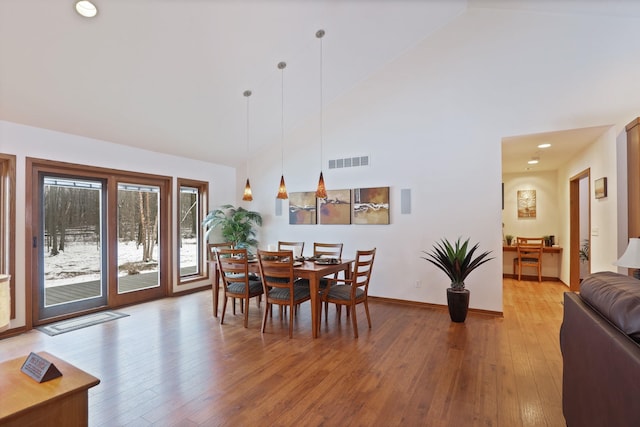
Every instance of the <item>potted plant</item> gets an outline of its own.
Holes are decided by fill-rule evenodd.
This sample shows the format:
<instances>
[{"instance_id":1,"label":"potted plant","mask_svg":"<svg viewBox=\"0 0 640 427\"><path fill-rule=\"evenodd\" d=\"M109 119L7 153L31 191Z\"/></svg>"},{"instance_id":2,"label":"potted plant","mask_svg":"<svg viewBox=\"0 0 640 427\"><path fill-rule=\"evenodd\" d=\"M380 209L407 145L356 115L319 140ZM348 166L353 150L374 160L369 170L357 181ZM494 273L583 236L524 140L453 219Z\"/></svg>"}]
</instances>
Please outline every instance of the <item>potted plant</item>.
<instances>
[{"instance_id":1,"label":"potted plant","mask_svg":"<svg viewBox=\"0 0 640 427\"><path fill-rule=\"evenodd\" d=\"M258 242L255 238L256 234L254 226L262 226L262 218L260 213L231 205L224 205L208 213L202 224L205 228L205 240L207 240L210 233L216 228L220 227L222 237L225 241L232 242L235 248L244 248L257 247Z\"/></svg>"},{"instance_id":2,"label":"potted plant","mask_svg":"<svg viewBox=\"0 0 640 427\"><path fill-rule=\"evenodd\" d=\"M581 262L585 262L589 260L590 244L590 243L589 239L584 239L579 251L579 257Z\"/></svg>"},{"instance_id":3,"label":"potted plant","mask_svg":"<svg viewBox=\"0 0 640 427\"><path fill-rule=\"evenodd\" d=\"M514 236L509 234L508 233L505 237L505 238L507 245L507 246L511 246Z\"/></svg>"},{"instance_id":4,"label":"potted plant","mask_svg":"<svg viewBox=\"0 0 640 427\"><path fill-rule=\"evenodd\" d=\"M443 237L442 241L435 243L431 252L423 251L427 256L422 258L433 264L445 273L451 279L451 287L447 289L447 300L450 317L453 322L465 322L468 309L470 292L465 287L464 281L470 273L480 266L494 258L488 258L491 251L484 252L474 257L476 251L479 245L478 243L470 247L468 238L463 243L459 237L453 244Z\"/></svg>"}]
</instances>

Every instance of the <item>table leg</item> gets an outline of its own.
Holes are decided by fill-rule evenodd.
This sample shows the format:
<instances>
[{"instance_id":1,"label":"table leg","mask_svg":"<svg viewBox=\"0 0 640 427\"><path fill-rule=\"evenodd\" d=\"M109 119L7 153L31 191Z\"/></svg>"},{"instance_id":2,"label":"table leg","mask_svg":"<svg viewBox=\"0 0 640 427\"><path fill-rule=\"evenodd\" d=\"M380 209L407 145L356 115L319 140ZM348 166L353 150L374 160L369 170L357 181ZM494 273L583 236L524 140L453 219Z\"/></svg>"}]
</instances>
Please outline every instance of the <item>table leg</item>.
<instances>
[{"instance_id":1,"label":"table leg","mask_svg":"<svg viewBox=\"0 0 640 427\"><path fill-rule=\"evenodd\" d=\"M218 309L219 287L219 271L216 264L215 266L214 264L214 273L213 277L214 277L212 286L213 300L213 315L214 317L218 317Z\"/></svg>"},{"instance_id":2,"label":"table leg","mask_svg":"<svg viewBox=\"0 0 640 427\"><path fill-rule=\"evenodd\" d=\"M343 269L344 274L344 278L346 279L350 279L351 277L351 266L349 265L348 264L344 270Z\"/></svg>"},{"instance_id":3,"label":"table leg","mask_svg":"<svg viewBox=\"0 0 640 427\"><path fill-rule=\"evenodd\" d=\"M319 299L319 276L314 274L309 281L310 285L311 301L312 327L312 334L313 338L317 338L320 326L318 319L318 307L317 307Z\"/></svg>"}]
</instances>

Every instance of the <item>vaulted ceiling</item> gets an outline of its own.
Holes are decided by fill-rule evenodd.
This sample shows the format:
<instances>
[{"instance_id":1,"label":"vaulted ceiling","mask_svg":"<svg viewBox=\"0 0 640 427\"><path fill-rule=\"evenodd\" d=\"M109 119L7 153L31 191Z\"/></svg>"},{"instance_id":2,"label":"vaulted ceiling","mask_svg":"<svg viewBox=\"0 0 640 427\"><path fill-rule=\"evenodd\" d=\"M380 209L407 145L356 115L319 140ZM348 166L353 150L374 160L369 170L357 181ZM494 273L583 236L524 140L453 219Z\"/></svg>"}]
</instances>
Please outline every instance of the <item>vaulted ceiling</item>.
<instances>
[{"instance_id":1,"label":"vaulted ceiling","mask_svg":"<svg viewBox=\"0 0 640 427\"><path fill-rule=\"evenodd\" d=\"M286 132L320 112L320 43L314 32L323 28L323 105L330 103L472 7L550 9L555 13L629 13L640 17L640 8L626 1L612 6L603 1L565 2L560 3L495 0L446 1L346 0L305 1L193 0L94 0L100 10L96 18L86 19L75 13L73 0L1 0L0 5L0 119L186 157L234 166L243 163L247 141L247 101L242 92L249 88L254 92L249 101L250 147L257 148L280 141L283 115ZM279 61L289 64L283 72L276 68Z\"/></svg>"}]
</instances>

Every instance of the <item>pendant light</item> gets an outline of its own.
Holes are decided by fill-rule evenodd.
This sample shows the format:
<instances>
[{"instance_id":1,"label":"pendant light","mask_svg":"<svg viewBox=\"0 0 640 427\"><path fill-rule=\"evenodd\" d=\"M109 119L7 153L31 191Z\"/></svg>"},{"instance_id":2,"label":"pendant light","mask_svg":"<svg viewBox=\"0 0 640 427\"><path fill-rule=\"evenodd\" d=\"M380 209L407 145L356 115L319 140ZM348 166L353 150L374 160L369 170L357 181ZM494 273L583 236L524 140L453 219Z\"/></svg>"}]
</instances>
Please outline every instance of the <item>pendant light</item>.
<instances>
[{"instance_id":1,"label":"pendant light","mask_svg":"<svg viewBox=\"0 0 640 427\"><path fill-rule=\"evenodd\" d=\"M284 70L286 67L286 62L279 62L277 66L282 72L281 83L281 92L282 96L281 111L281 178L278 192L277 197L279 199L288 199L288 196L285 183L283 174L284 154Z\"/></svg>"},{"instance_id":2,"label":"pendant light","mask_svg":"<svg viewBox=\"0 0 640 427\"><path fill-rule=\"evenodd\" d=\"M320 41L320 174L317 188L316 193L316 198L327 198L327 194L322 171L323 163L323 85L322 87L323 80L322 75L323 67L322 44L322 39L326 32L321 29L316 32L316 36Z\"/></svg>"},{"instance_id":3,"label":"pendant light","mask_svg":"<svg viewBox=\"0 0 640 427\"><path fill-rule=\"evenodd\" d=\"M242 200L247 201L253 201L252 193L250 185L249 177L249 98L252 94L251 90L247 90L242 93L246 97L247 103L246 112L247 110L246 119L246 136L247 140L246 149L246 156L247 154L246 160L247 178Z\"/></svg>"}]
</instances>

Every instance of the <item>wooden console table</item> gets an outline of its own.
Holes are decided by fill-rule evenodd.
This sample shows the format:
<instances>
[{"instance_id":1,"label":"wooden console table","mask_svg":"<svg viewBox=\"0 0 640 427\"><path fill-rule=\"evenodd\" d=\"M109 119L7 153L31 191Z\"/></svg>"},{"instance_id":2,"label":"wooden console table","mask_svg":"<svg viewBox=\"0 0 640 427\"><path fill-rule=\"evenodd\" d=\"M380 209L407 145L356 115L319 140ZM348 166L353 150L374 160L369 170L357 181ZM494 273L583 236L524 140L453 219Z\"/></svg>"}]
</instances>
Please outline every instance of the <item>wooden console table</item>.
<instances>
[{"instance_id":1,"label":"wooden console table","mask_svg":"<svg viewBox=\"0 0 640 427\"><path fill-rule=\"evenodd\" d=\"M554 246L550 247L547 246L543 247L543 253L561 253L562 251L562 247ZM503 246L503 251L506 252L515 252L517 251L517 247L515 246Z\"/></svg>"},{"instance_id":2,"label":"wooden console table","mask_svg":"<svg viewBox=\"0 0 640 427\"><path fill-rule=\"evenodd\" d=\"M5 427L44 426L61 426L68 427L88 425L88 389L100 383L99 379L46 352L38 352L40 356L53 363L63 376L41 383L37 382L22 372L21 367L27 358L26 356L0 363L0 425Z\"/></svg>"},{"instance_id":3,"label":"wooden console table","mask_svg":"<svg viewBox=\"0 0 640 427\"><path fill-rule=\"evenodd\" d=\"M549 255L562 254L563 248L558 246L554 246L550 247L546 246L543 249L543 257L545 254ZM511 261L508 262L512 263L513 274L507 274L506 271L507 266L506 264L507 260L505 258L505 264L503 273L503 277L517 278L516 264L517 256ZM558 264L553 268L556 270L556 274L550 275L545 276L543 271L543 280L559 280L559 270L558 261L554 264ZM507 253L511 253L516 254L517 250L516 246L503 246L503 252L506 256ZM533 279L537 280L537 276L527 276L523 275L528 281ZM543 269L548 263L543 263Z\"/></svg>"}]
</instances>

